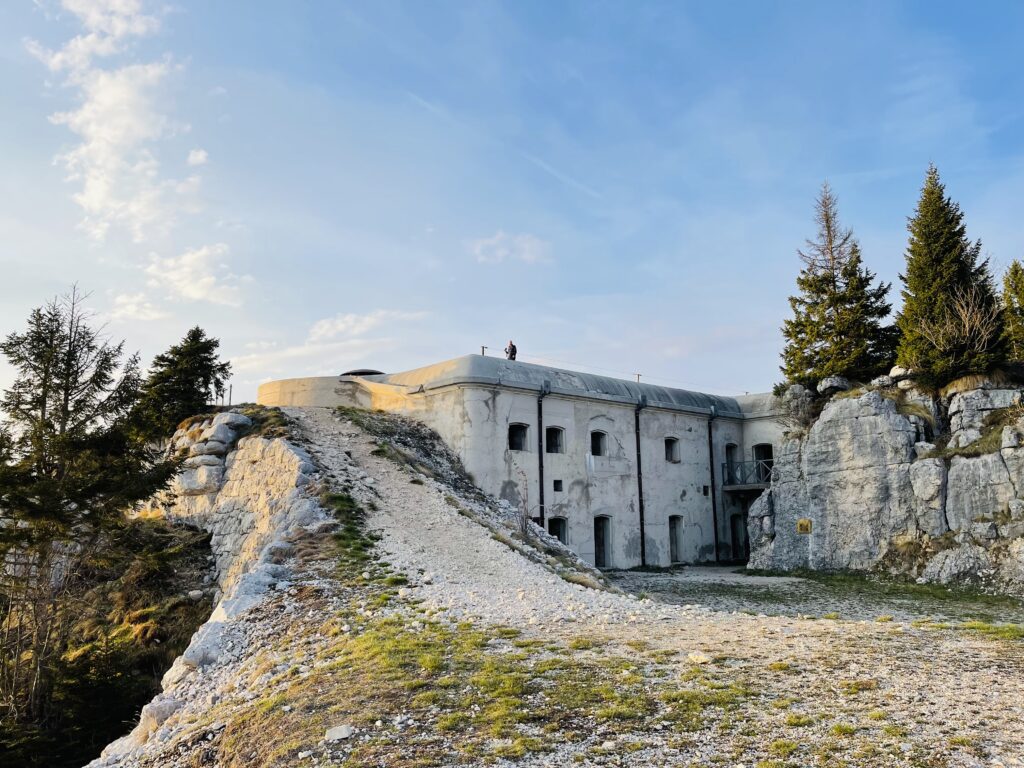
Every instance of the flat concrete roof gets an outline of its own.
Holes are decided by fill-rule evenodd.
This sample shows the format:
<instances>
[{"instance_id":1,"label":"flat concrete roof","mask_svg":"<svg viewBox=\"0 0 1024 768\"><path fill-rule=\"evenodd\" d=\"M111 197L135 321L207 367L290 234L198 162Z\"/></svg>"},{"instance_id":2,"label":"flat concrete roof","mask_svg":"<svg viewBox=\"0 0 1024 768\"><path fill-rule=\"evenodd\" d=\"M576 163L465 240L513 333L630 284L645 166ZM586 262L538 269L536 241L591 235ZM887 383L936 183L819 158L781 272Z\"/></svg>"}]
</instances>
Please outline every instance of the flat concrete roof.
<instances>
[{"instance_id":1,"label":"flat concrete roof","mask_svg":"<svg viewBox=\"0 0 1024 768\"><path fill-rule=\"evenodd\" d=\"M494 357L468 355L406 372L356 377L370 381L416 389L430 390L448 386L472 384L503 386L539 392L546 388L551 394L607 400L636 405L643 397L651 407L709 414L713 406L718 416L742 418L745 410L736 398L726 397L544 366ZM750 405L764 403L758 398L750 397Z\"/></svg>"}]
</instances>

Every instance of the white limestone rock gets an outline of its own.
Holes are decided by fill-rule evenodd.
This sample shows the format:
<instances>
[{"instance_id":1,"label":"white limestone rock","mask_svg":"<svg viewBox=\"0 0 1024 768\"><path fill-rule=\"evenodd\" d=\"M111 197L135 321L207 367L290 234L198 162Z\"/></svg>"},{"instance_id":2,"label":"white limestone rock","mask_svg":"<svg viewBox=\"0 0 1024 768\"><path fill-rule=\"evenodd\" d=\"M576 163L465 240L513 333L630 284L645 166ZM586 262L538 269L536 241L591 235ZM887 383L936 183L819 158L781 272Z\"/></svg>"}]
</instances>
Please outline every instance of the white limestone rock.
<instances>
[{"instance_id":1,"label":"white limestone rock","mask_svg":"<svg viewBox=\"0 0 1024 768\"><path fill-rule=\"evenodd\" d=\"M240 413L230 411L217 414L212 421L212 427L223 425L233 430L240 431L248 428L252 426L252 420Z\"/></svg>"},{"instance_id":2,"label":"white limestone rock","mask_svg":"<svg viewBox=\"0 0 1024 768\"><path fill-rule=\"evenodd\" d=\"M818 383L817 388L818 393L826 396L837 392L849 390L851 387L849 380L844 377L838 376L830 376L823 379Z\"/></svg>"},{"instance_id":3,"label":"white limestone rock","mask_svg":"<svg viewBox=\"0 0 1024 768\"><path fill-rule=\"evenodd\" d=\"M990 569L992 565L991 561L985 549L975 544L964 544L956 548L941 551L934 556L925 568L922 574L924 579L945 584L978 577L982 572Z\"/></svg>"},{"instance_id":4,"label":"white limestone rock","mask_svg":"<svg viewBox=\"0 0 1024 768\"><path fill-rule=\"evenodd\" d=\"M950 530L969 530L975 519L981 517L993 519L1008 509L1010 500L1015 499L1016 493L1007 466L999 452L973 457L953 457L948 475L946 517Z\"/></svg>"},{"instance_id":5,"label":"white limestone rock","mask_svg":"<svg viewBox=\"0 0 1024 768\"><path fill-rule=\"evenodd\" d=\"M207 455L222 455L226 453L227 447L225 444L218 441L208 441L193 444L189 450L190 456Z\"/></svg>"},{"instance_id":6,"label":"white limestone rock","mask_svg":"<svg viewBox=\"0 0 1024 768\"><path fill-rule=\"evenodd\" d=\"M871 380L870 385L876 388L888 388L894 386L896 382L892 376L886 375L881 375Z\"/></svg>"},{"instance_id":7,"label":"white limestone rock","mask_svg":"<svg viewBox=\"0 0 1024 768\"><path fill-rule=\"evenodd\" d=\"M179 474L172 482L171 487L172 492L178 494L186 496L192 496L216 493L220 488L223 478L223 468L219 466L201 466L191 469L187 469Z\"/></svg>"},{"instance_id":8,"label":"white limestone rock","mask_svg":"<svg viewBox=\"0 0 1024 768\"><path fill-rule=\"evenodd\" d=\"M939 536L948 530L944 512L946 503L947 481L945 463L940 459L920 459L909 466L909 476L916 503L917 528L931 536Z\"/></svg>"},{"instance_id":9,"label":"white limestone rock","mask_svg":"<svg viewBox=\"0 0 1024 768\"><path fill-rule=\"evenodd\" d=\"M200 436L200 441L215 441L225 445L233 443L236 438L236 434L233 429L224 424L211 425L211 426L203 431Z\"/></svg>"}]
</instances>

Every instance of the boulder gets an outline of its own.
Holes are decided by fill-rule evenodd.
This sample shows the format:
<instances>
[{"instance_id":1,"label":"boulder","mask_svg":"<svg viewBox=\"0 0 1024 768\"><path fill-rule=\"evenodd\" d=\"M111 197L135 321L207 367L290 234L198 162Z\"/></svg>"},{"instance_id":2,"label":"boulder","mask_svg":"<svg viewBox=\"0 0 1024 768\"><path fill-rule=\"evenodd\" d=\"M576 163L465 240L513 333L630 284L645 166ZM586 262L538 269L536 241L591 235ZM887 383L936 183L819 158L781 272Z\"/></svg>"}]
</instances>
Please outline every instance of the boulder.
<instances>
[{"instance_id":1,"label":"boulder","mask_svg":"<svg viewBox=\"0 0 1024 768\"><path fill-rule=\"evenodd\" d=\"M194 456L201 455L221 455L225 454L227 450L227 446L223 443L211 440L211 441L193 444L190 449L190 455Z\"/></svg>"},{"instance_id":2,"label":"boulder","mask_svg":"<svg viewBox=\"0 0 1024 768\"><path fill-rule=\"evenodd\" d=\"M219 466L201 466L193 469L187 469L179 474L172 482L171 489L173 493L185 496L191 496L215 493L219 490L223 479L223 469Z\"/></svg>"},{"instance_id":3,"label":"boulder","mask_svg":"<svg viewBox=\"0 0 1024 768\"><path fill-rule=\"evenodd\" d=\"M927 565L922 573L922 577L929 581L935 581L943 584L976 578L983 572L991 568L992 563L985 549L975 544L964 544L956 548L944 550L936 554Z\"/></svg>"},{"instance_id":4,"label":"boulder","mask_svg":"<svg viewBox=\"0 0 1024 768\"><path fill-rule=\"evenodd\" d=\"M817 388L818 393L826 396L841 391L845 391L851 388L850 382L844 377L838 376L830 376L823 379L818 383Z\"/></svg>"},{"instance_id":5,"label":"boulder","mask_svg":"<svg viewBox=\"0 0 1024 768\"><path fill-rule=\"evenodd\" d=\"M894 386L896 382L892 376L886 375L881 375L871 380L870 385L876 388L888 388Z\"/></svg>"},{"instance_id":6,"label":"boulder","mask_svg":"<svg viewBox=\"0 0 1024 768\"><path fill-rule=\"evenodd\" d=\"M898 380L905 378L913 374L911 370L900 366L894 366L889 373L890 378Z\"/></svg>"},{"instance_id":7,"label":"boulder","mask_svg":"<svg viewBox=\"0 0 1024 768\"><path fill-rule=\"evenodd\" d=\"M230 412L219 413L212 419L212 426L218 426L223 425L233 430L243 430L252 426L252 420L240 413Z\"/></svg>"},{"instance_id":8,"label":"boulder","mask_svg":"<svg viewBox=\"0 0 1024 768\"><path fill-rule=\"evenodd\" d=\"M171 697L157 697L141 710L139 723L132 735L139 744L144 742L172 715L182 707L182 701Z\"/></svg>"},{"instance_id":9,"label":"boulder","mask_svg":"<svg viewBox=\"0 0 1024 768\"><path fill-rule=\"evenodd\" d=\"M1015 489L1005 462L998 452L974 457L953 457L948 474L947 487L946 519L951 530L970 530L975 519L980 517L990 519L995 518L1008 509L1010 500L1015 498Z\"/></svg>"},{"instance_id":10,"label":"boulder","mask_svg":"<svg viewBox=\"0 0 1024 768\"><path fill-rule=\"evenodd\" d=\"M355 732L353 727L346 724L335 726L327 730L324 737L326 742L334 742L350 738Z\"/></svg>"},{"instance_id":11,"label":"boulder","mask_svg":"<svg viewBox=\"0 0 1024 768\"><path fill-rule=\"evenodd\" d=\"M215 441L225 445L233 443L236 437L234 430L222 423L213 425L203 431L200 436L200 441Z\"/></svg>"}]
</instances>

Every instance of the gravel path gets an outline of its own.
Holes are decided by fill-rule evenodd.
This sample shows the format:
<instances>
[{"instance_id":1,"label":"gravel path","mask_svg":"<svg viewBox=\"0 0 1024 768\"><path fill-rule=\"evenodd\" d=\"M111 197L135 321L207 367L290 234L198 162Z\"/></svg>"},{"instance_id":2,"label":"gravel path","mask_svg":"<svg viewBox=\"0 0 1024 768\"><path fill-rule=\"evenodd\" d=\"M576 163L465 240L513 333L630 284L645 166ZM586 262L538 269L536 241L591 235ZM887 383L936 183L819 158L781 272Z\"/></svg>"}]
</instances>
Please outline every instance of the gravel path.
<instances>
[{"instance_id":1,"label":"gravel path","mask_svg":"<svg viewBox=\"0 0 1024 768\"><path fill-rule=\"evenodd\" d=\"M773 755L765 745L773 739L791 740L815 759L794 764L781 759L765 766L797 765L1024 766L1024 666L1020 643L995 640L978 634L913 626L905 621L812 620L788 616L747 615L713 610L706 606L678 606L580 587L531 562L494 539L490 531L460 515L450 500L453 490L377 454L378 441L325 408L288 410L306 432L310 450L328 473L353 479L347 462L338 458L347 451L360 469L356 477L360 493L373 495L377 508L368 522L383 535L379 545L385 559L411 578L403 593L458 620L470 617L485 624L512 625L540 637L595 638L639 659L639 648L678 660L678 674L713 660L722 686L734 681L758 692L742 713L747 728L701 732L677 754L680 765L715 763L750 768ZM667 753L652 761L641 751L616 764L662 765ZM561 765L568 755L527 757L538 765ZM887 744L884 760L871 754L877 744Z\"/></svg>"}]
</instances>

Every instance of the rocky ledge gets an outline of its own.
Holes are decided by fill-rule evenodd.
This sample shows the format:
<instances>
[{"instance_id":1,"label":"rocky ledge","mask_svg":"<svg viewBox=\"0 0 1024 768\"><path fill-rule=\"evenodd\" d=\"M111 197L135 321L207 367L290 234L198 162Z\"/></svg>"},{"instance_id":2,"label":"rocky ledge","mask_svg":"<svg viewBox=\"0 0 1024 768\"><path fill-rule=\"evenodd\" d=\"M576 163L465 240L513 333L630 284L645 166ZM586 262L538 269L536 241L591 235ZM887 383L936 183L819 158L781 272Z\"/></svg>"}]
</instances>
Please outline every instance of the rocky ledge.
<instances>
[{"instance_id":1,"label":"rocky ledge","mask_svg":"<svg viewBox=\"0 0 1024 768\"><path fill-rule=\"evenodd\" d=\"M919 393L898 371L861 390L842 391L828 402L819 417L806 431L787 441L776 460L771 486L749 509L748 526L751 539L751 569L890 570L937 582L972 581L1015 593L1024 592L1024 414L1021 389L985 382L941 400Z\"/></svg>"}]
</instances>

